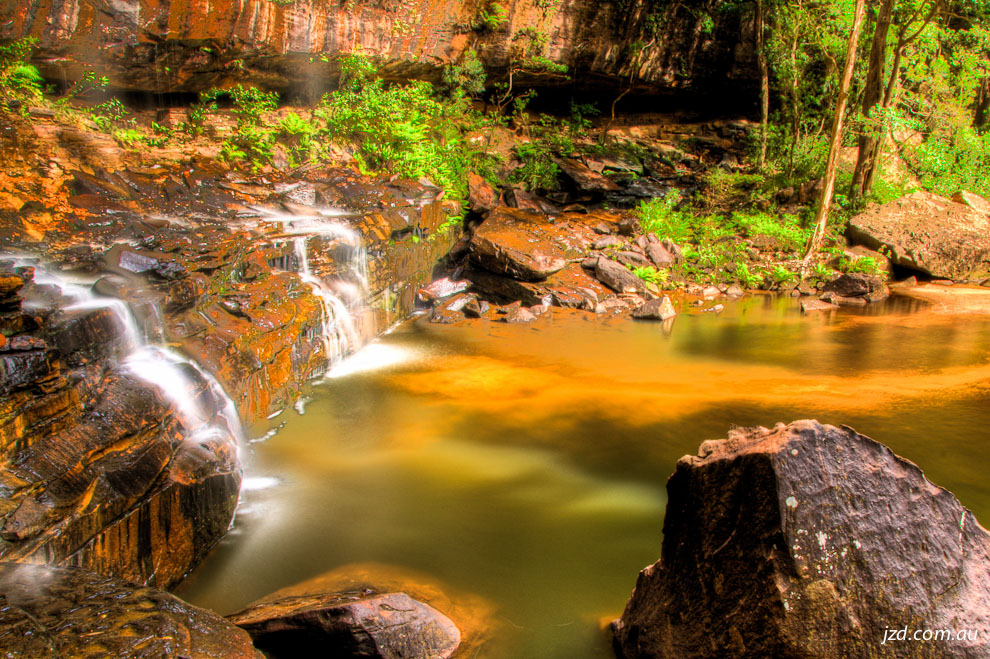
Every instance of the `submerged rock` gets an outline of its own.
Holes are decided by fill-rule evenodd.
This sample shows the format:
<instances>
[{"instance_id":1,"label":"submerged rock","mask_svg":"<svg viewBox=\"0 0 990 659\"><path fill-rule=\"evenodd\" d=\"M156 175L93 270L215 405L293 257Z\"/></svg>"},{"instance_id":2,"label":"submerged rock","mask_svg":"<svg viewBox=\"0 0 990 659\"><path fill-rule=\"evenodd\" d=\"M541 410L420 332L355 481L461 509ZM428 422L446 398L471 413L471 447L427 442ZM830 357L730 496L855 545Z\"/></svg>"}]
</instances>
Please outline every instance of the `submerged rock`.
<instances>
[{"instance_id":1,"label":"submerged rock","mask_svg":"<svg viewBox=\"0 0 990 659\"><path fill-rule=\"evenodd\" d=\"M531 322L537 319L537 314L527 308L519 306L517 306L508 310L508 312L501 316L500 321L510 324L522 324Z\"/></svg>"},{"instance_id":2,"label":"submerged rock","mask_svg":"<svg viewBox=\"0 0 990 659\"><path fill-rule=\"evenodd\" d=\"M676 316L677 313L672 304L669 297L666 295L659 299L648 300L644 303L632 313L633 318L645 320L658 320L665 321Z\"/></svg>"},{"instance_id":3,"label":"submerged rock","mask_svg":"<svg viewBox=\"0 0 990 659\"><path fill-rule=\"evenodd\" d=\"M286 657L301 659L310 656L328 656L328 647L341 657L375 657L403 659L448 657L459 648L456 656L475 656L491 631L491 605L479 598L454 591L425 576L382 565L365 564L347 566L296 585L284 588L251 604L242 611L229 616L230 620L248 631L258 646L275 659Z\"/></svg>"},{"instance_id":4,"label":"submerged rock","mask_svg":"<svg viewBox=\"0 0 990 659\"><path fill-rule=\"evenodd\" d=\"M990 216L966 203L957 203L927 192L916 192L889 203L873 207L850 220L848 234L853 241L871 249L885 252L896 265L955 280L979 280L990 275Z\"/></svg>"},{"instance_id":5,"label":"submerged rock","mask_svg":"<svg viewBox=\"0 0 990 659\"><path fill-rule=\"evenodd\" d=\"M827 283L824 288L824 292L850 298L855 297L869 298L871 302L876 297L881 296L886 297L886 286L879 277L858 273L846 273Z\"/></svg>"},{"instance_id":6,"label":"submerged rock","mask_svg":"<svg viewBox=\"0 0 990 659\"><path fill-rule=\"evenodd\" d=\"M167 593L76 568L59 568L30 564L0 563L0 644L5 657L31 659L38 657L72 657L77 659L181 657L187 659L261 659L248 634L218 615L190 605Z\"/></svg>"},{"instance_id":7,"label":"submerged rock","mask_svg":"<svg viewBox=\"0 0 990 659\"><path fill-rule=\"evenodd\" d=\"M713 657L987 657L985 638L990 612L990 535L951 493L928 482L918 467L853 429L800 420L788 426L733 431L727 440L703 442L698 455L682 457L667 484L668 500L660 561L642 571L623 615L614 625L616 653L623 659ZM979 641L966 638L920 642L892 640L888 632L905 628L912 630L979 630Z\"/></svg>"},{"instance_id":8,"label":"submerged rock","mask_svg":"<svg viewBox=\"0 0 990 659\"><path fill-rule=\"evenodd\" d=\"M800 302L802 311L806 313L810 313L818 311L829 311L837 309L839 306L820 299L805 299Z\"/></svg>"},{"instance_id":9,"label":"submerged rock","mask_svg":"<svg viewBox=\"0 0 990 659\"><path fill-rule=\"evenodd\" d=\"M231 617L234 622L248 632L257 646L276 659L326 656L332 647L332 656L374 659L448 659L460 643L460 632L448 618L431 607L414 600L404 593L388 593L380 595L353 592L290 598L252 607Z\"/></svg>"}]
</instances>

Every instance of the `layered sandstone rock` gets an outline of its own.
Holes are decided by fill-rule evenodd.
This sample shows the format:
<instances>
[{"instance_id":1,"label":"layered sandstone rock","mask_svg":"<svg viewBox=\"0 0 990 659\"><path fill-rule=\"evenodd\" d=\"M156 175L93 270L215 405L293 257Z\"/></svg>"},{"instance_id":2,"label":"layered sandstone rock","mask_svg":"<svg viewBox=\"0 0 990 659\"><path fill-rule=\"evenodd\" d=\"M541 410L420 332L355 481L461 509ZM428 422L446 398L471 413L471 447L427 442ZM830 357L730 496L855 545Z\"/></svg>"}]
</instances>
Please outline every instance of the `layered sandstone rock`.
<instances>
[{"instance_id":1,"label":"layered sandstone rock","mask_svg":"<svg viewBox=\"0 0 990 659\"><path fill-rule=\"evenodd\" d=\"M291 404L307 381L325 370L331 357L328 325L352 313L357 337L342 352L406 316L414 307L416 290L431 280L433 269L457 236L457 228L444 227L452 208L428 182L375 182L343 170L313 169L295 177L245 178L211 161L173 153L149 163L141 153L67 140L61 126L46 134L43 123L11 129L2 136L14 195L0 199L0 248L29 250L91 284L99 302L75 308L55 284L31 285L32 268L0 266L0 558L72 564L162 587L175 583L192 568L227 530L237 498L240 474L234 442L209 438L191 441L179 407L152 383L135 376L124 363L136 340L167 343L215 375L246 421L254 421ZM215 385L190 371L188 397L209 403ZM330 308L312 282L354 302L348 312ZM21 295L28 290L40 304L21 310ZM126 304L134 327L115 311ZM204 414L218 416L215 398ZM340 241L334 236L345 230L354 240ZM334 207L335 219L320 213Z\"/></svg>"},{"instance_id":2,"label":"layered sandstone rock","mask_svg":"<svg viewBox=\"0 0 990 659\"><path fill-rule=\"evenodd\" d=\"M733 432L728 439L703 443L699 455L682 457L669 481L661 560L641 572L634 592L616 626L616 652L625 659L707 657L988 657L985 634L990 623L990 535L953 495L927 481L918 467L849 428L800 421L787 426ZM888 632L904 630L952 630L953 638L899 640Z\"/></svg>"},{"instance_id":3,"label":"layered sandstone rock","mask_svg":"<svg viewBox=\"0 0 990 659\"><path fill-rule=\"evenodd\" d=\"M64 306L57 286L32 284L33 269L5 266L3 278L25 281L34 305L27 313L7 299L8 312L0 313L5 331L19 326L22 331L11 333L0 353L3 389L0 406L0 551L2 559L79 565L100 572L165 587L175 583L205 556L227 529L236 504L240 482L236 433L222 418L224 401L216 396L210 382L193 369L170 365L188 384L187 395L200 415L201 425L181 414L180 403L138 374L126 359L137 347L123 318L108 306ZM193 431L215 426L211 436L192 439ZM55 307L40 306L47 297Z\"/></svg>"},{"instance_id":4,"label":"layered sandstone rock","mask_svg":"<svg viewBox=\"0 0 990 659\"><path fill-rule=\"evenodd\" d=\"M749 43L737 13L717 10L723 0L708 0L703 11L676 6L660 7L650 0L624 2L517 0L499 3L505 19L485 22L484 13L499 15L491 4L456 0L423 0L418 2L355 0L256 0L208 2L183 0L140 0L108 1L58 0L49 3L9 2L0 7L0 39L34 36L40 40L41 62L47 75L77 78L85 65L106 67L114 86L157 93L200 90L217 85L249 81L277 89L320 92L337 79L336 54L358 52L381 57L387 62L386 73L395 76L436 75L438 66L458 60L467 48L475 48L490 71L504 71L530 29L546 36L545 56L569 67L577 81L623 83L628 78L671 86L724 86L740 79L751 88L753 66L747 50L736 45ZM659 43L632 59L630 45L646 42L645 24L658 11L667 29ZM564 78L540 76L527 82L561 84ZM701 26L709 15L716 19L713 31ZM527 83L524 73L516 81Z\"/></svg>"},{"instance_id":5,"label":"layered sandstone rock","mask_svg":"<svg viewBox=\"0 0 990 659\"><path fill-rule=\"evenodd\" d=\"M261 659L247 634L217 615L190 605L164 592L75 568L61 568L0 562L0 644L7 657L73 657L79 659L174 657L190 659Z\"/></svg>"}]
</instances>

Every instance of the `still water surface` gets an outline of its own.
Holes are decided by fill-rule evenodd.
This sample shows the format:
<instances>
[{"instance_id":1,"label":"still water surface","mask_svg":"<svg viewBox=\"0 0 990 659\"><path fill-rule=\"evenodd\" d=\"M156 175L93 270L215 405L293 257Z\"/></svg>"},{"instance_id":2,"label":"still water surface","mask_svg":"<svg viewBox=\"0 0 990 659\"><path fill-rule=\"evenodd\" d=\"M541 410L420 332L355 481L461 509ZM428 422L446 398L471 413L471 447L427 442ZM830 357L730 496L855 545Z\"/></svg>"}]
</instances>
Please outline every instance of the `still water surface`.
<instances>
[{"instance_id":1,"label":"still water surface","mask_svg":"<svg viewBox=\"0 0 990 659\"><path fill-rule=\"evenodd\" d=\"M413 320L341 365L315 392L303 415L289 409L271 422L278 432L246 449L246 481L234 528L211 556L178 590L180 597L226 614L269 592L351 563L377 562L421 571L490 600L497 608L498 633L480 655L495 658L600 659L609 656L599 623L620 613L640 569L659 557L666 479L680 455L695 453L702 440L723 437L731 425L771 425L803 418L850 425L919 464L932 481L953 491L986 524L990 515L990 321L980 317L939 316L892 303L880 314L802 315L794 301L754 298L730 305L722 315L679 316L671 328L623 319L608 322L560 313L525 327L483 322L449 328Z\"/></svg>"}]
</instances>

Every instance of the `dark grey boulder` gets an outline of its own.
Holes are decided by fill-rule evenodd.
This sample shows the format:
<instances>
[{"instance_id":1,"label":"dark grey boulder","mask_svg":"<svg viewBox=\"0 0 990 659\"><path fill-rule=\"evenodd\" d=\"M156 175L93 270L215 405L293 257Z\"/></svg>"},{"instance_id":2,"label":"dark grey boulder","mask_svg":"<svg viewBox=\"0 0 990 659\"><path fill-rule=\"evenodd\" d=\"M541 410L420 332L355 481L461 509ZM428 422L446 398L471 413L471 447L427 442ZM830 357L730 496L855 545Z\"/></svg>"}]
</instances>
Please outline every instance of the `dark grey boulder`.
<instances>
[{"instance_id":1,"label":"dark grey boulder","mask_svg":"<svg viewBox=\"0 0 990 659\"><path fill-rule=\"evenodd\" d=\"M951 493L929 482L919 468L883 445L846 427L841 428L800 420L792 425L733 431L726 440L703 442L698 455L682 457L667 484L668 500L660 561L642 571L621 619L614 623L616 654L625 659L756 657L866 657L984 658L990 656L990 535ZM967 631L964 639L898 640L891 632L902 630L951 630L954 635ZM972 640L969 630L978 630L979 640Z\"/></svg>"}]
</instances>

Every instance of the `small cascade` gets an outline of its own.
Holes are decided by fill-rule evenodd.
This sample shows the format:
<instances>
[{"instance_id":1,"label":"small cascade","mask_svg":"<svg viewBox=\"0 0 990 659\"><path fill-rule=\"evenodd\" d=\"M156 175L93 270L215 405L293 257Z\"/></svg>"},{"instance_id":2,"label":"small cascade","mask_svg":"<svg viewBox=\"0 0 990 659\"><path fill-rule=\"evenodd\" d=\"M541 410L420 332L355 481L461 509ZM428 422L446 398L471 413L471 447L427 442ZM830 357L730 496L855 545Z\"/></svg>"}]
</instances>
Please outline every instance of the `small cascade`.
<instances>
[{"instance_id":1,"label":"small cascade","mask_svg":"<svg viewBox=\"0 0 990 659\"><path fill-rule=\"evenodd\" d=\"M139 331L130 307L119 299L93 294L90 282L53 273L26 259L14 258L15 264L34 267L34 284L32 293L25 297L23 308L52 308L66 320L83 319L87 313L105 309L112 320L113 327L111 333L119 337L110 356L118 361L122 369L136 376L158 390L173 406L179 419L186 431L186 441L201 443L212 441L231 441L240 447L244 436L235 406L218 381L191 361L164 347L149 344Z\"/></svg>"},{"instance_id":2,"label":"small cascade","mask_svg":"<svg viewBox=\"0 0 990 659\"><path fill-rule=\"evenodd\" d=\"M162 347L145 345L132 352L123 362L123 368L159 389L173 404L180 420L189 433L185 441L199 443L235 438L240 446L243 433L235 406L222 387L211 375L201 370L196 364L172 351ZM205 381L206 387L199 386L199 381Z\"/></svg>"},{"instance_id":3,"label":"small cascade","mask_svg":"<svg viewBox=\"0 0 990 659\"><path fill-rule=\"evenodd\" d=\"M276 241L282 240L292 246L292 258L283 258L283 269L297 272L301 279L310 286L323 307L321 326L323 344L328 368L359 349L375 332L368 303L369 291L367 253L359 233L339 220L349 213L333 209L312 209L312 215L285 214L272 209L255 208L264 221L276 223L280 229L280 236Z\"/></svg>"}]
</instances>

